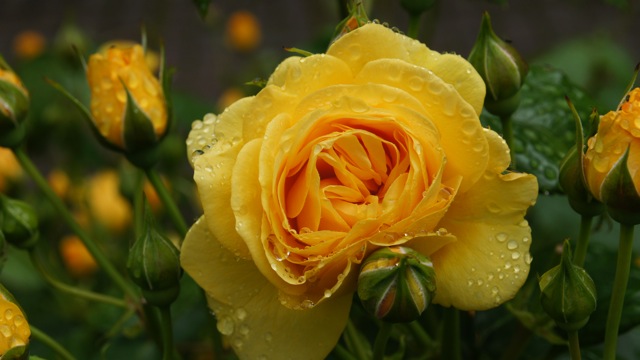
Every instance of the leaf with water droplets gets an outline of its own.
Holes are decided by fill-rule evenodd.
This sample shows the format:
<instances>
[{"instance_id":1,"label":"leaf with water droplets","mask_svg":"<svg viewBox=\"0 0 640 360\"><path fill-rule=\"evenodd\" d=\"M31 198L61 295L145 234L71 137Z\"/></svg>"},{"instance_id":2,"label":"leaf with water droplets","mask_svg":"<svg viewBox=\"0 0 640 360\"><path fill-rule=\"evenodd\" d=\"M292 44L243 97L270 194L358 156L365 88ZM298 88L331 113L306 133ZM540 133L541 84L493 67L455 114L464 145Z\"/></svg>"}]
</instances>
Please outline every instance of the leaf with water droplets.
<instances>
[{"instance_id":1,"label":"leaf with water droplets","mask_svg":"<svg viewBox=\"0 0 640 360\"><path fill-rule=\"evenodd\" d=\"M575 143L575 126L571 112L565 101L565 95L569 97L574 104L580 115L584 126L586 127L593 104L592 100L565 75L558 70L545 66L532 66L521 91L521 102L519 107L512 117L514 137L514 149L516 153L516 170L533 174L537 177L540 191L550 193L559 192L558 181L559 165L564 155ZM483 111L481 117L482 123L499 132L502 127L499 118Z\"/></svg>"}]
</instances>

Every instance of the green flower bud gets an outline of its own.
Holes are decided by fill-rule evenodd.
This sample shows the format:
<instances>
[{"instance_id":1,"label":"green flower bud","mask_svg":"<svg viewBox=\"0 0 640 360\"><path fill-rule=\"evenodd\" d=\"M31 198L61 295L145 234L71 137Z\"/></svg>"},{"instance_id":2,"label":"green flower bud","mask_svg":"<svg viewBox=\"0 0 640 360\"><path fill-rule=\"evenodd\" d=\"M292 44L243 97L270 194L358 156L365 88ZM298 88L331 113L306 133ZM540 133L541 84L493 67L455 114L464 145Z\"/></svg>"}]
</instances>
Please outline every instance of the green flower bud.
<instances>
[{"instance_id":1,"label":"green flower bud","mask_svg":"<svg viewBox=\"0 0 640 360\"><path fill-rule=\"evenodd\" d=\"M494 32L491 25L489 14L485 12L478 37L468 59L484 80L487 87L487 96L485 100L485 106L488 111L499 116L508 116L516 110L519 104L519 92L523 84L529 67L515 48L498 37Z\"/></svg>"},{"instance_id":2,"label":"green flower bud","mask_svg":"<svg viewBox=\"0 0 640 360\"><path fill-rule=\"evenodd\" d=\"M567 152L560 165L559 177L558 181L561 188L567 196L570 205L574 211L581 215L591 217L602 214L605 209L603 204L594 198L587 186L584 167L584 152L576 150L584 148L583 130L581 120L571 101L567 97L566 99L573 114L576 126L576 144ZM591 121L598 117L597 112L593 112L591 116Z\"/></svg>"},{"instance_id":3,"label":"green flower bud","mask_svg":"<svg viewBox=\"0 0 640 360\"><path fill-rule=\"evenodd\" d=\"M428 10L435 5L436 0L401 0L400 2L402 7L412 16L419 16L424 12Z\"/></svg>"},{"instance_id":4,"label":"green flower bud","mask_svg":"<svg viewBox=\"0 0 640 360\"><path fill-rule=\"evenodd\" d=\"M363 262L358 279L358 295L365 309L379 319L390 322L410 322L418 318L431 302L435 294L436 286L436 280L433 265L429 258L410 248L398 246L394 247L383 248L374 252Z\"/></svg>"},{"instance_id":5,"label":"green flower bud","mask_svg":"<svg viewBox=\"0 0 640 360\"><path fill-rule=\"evenodd\" d=\"M0 194L0 230L3 234L7 242L19 248L25 249L29 249L33 247L37 241L39 236L38 223L37 217L33 208L28 203L10 198Z\"/></svg>"},{"instance_id":6,"label":"green flower bud","mask_svg":"<svg viewBox=\"0 0 640 360\"><path fill-rule=\"evenodd\" d=\"M538 282L541 290L541 304L546 313L554 320L559 327L567 331L577 331L587 323L591 314L596 308L596 290L594 282L584 269L573 264L571 260L571 252L569 242L565 241L560 264L543 274Z\"/></svg>"},{"instance_id":7,"label":"green flower bud","mask_svg":"<svg viewBox=\"0 0 640 360\"><path fill-rule=\"evenodd\" d=\"M135 283L141 288L143 295L149 304L157 306L165 306L171 304L177 297L179 293L179 282L182 274L179 259L179 251L167 238L156 230L150 210L145 201L145 219L142 234L135 242L130 250L127 264L128 272Z\"/></svg>"},{"instance_id":8,"label":"green flower bud","mask_svg":"<svg viewBox=\"0 0 640 360\"><path fill-rule=\"evenodd\" d=\"M29 105L29 96L28 92L18 77L0 55L0 146L13 148L20 144L24 135L24 127L21 125L27 116Z\"/></svg>"},{"instance_id":9,"label":"green flower bud","mask_svg":"<svg viewBox=\"0 0 640 360\"><path fill-rule=\"evenodd\" d=\"M369 20L367 15L366 10L362 1L358 1L351 4L347 4L348 10L348 16L340 22L337 26L333 36L333 41L335 41L344 35L371 21Z\"/></svg>"}]
</instances>

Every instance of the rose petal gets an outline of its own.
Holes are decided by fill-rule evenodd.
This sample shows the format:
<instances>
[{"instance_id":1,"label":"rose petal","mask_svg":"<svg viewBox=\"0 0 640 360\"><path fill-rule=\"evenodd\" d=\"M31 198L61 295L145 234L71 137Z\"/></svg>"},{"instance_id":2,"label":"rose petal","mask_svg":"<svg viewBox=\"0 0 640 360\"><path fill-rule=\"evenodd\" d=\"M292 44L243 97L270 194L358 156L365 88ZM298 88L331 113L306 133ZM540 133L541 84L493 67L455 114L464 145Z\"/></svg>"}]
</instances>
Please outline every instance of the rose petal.
<instances>
[{"instance_id":1,"label":"rose petal","mask_svg":"<svg viewBox=\"0 0 640 360\"><path fill-rule=\"evenodd\" d=\"M333 43L326 53L344 60L351 68L354 74L358 74L367 63L377 59L399 59L430 70L447 83L453 85L458 93L471 105L478 116L482 110L486 89L484 82L480 76L470 63L460 56L453 54L442 54L431 50L425 45L416 40L395 32L381 25L373 24L368 24L346 34Z\"/></svg>"},{"instance_id":2,"label":"rose petal","mask_svg":"<svg viewBox=\"0 0 640 360\"><path fill-rule=\"evenodd\" d=\"M531 258L529 251L531 230L524 218L527 208L535 202L538 191L536 178L530 174L512 173L502 174L509 162L508 149L503 139L491 130L485 130L490 149L490 161L484 176L465 194L458 194L440 225L456 237L457 241L449 243L431 255L438 281L436 296L433 302L446 306L452 306L464 310L482 310L496 306L512 298L524 282L528 274Z\"/></svg>"},{"instance_id":3,"label":"rose petal","mask_svg":"<svg viewBox=\"0 0 640 360\"><path fill-rule=\"evenodd\" d=\"M314 359L323 359L332 350L347 322L352 297L348 295L344 296L335 296L314 308L303 311L289 309L281 304L277 290L261 275L252 262L237 258L212 236L202 218L196 222L187 235L182 246L181 259L185 271L206 291L209 303L217 318L219 331L226 337L240 359L278 358L287 355L295 358Z\"/></svg>"},{"instance_id":4,"label":"rose petal","mask_svg":"<svg viewBox=\"0 0 640 360\"><path fill-rule=\"evenodd\" d=\"M433 122L440 132L441 145L447 157L447 164L446 171L443 177L445 181L453 176L462 176L463 180L460 191L464 193L482 174L482 170L486 166L488 159L488 145L482 133L482 127L477 115L471 107L456 91L453 87L426 69L418 67L397 59L379 59L366 64L358 74L355 83L366 83L370 82L388 85L405 91L424 105L426 116Z\"/></svg>"}]
</instances>

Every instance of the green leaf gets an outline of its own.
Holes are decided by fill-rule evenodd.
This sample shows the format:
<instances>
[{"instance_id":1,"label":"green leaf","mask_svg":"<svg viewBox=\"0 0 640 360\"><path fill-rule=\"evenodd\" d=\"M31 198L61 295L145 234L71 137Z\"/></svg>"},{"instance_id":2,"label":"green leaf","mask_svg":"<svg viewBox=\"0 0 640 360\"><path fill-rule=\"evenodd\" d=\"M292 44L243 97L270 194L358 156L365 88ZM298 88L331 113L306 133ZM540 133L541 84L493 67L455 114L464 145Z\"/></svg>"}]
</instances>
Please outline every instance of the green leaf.
<instances>
[{"instance_id":1,"label":"green leaf","mask_svg":"<svg viewBox=\"0 0 640 360\"><path fill-rule=\"evenodd\" d=\"M521 104L512 117L514 136L514 149L516 156L517 170L530 173L537 177L540 191L547 193L555 193L560 191L558 183L559 164L567 151L575 144L575 125L571 111L565 100L565 96L569 97L580 115L585 127L592 107L592 100L580 89L573 84L562 72L546 66L532 66L521 90ZM484 111L481 116L481 121L487 126L500 132L501 126L499 118Z\"/></svg>"}]
</instances>

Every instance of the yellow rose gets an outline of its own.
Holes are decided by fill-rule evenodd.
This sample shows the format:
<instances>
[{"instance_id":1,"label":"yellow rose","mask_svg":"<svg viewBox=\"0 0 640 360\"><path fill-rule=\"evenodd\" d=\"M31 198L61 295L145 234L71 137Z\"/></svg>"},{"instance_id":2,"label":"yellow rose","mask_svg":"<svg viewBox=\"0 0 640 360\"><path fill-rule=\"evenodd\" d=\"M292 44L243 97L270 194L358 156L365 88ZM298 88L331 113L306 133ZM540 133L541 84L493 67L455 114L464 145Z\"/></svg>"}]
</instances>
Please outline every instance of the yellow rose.
<instances>
[{"instance_id":1,"label":"yellow rose","mask_svg":"<svg viewBox=\"0 0 640 360\"><path fill-rule=\"evenodd\" d=\"M151 124L156 137L161 138L165 133L168 119L165 98L159 81L152 73L147 63L142 47L119 42L105 48L90 57L87 70L87 77L91 91L91 113L96 127L102 136L110 143L120 149L128 149L136 145L127 143L125 120L127 108L127 90L137 106ZM135 127L133 132L141 132L141 128ZM142 134L141 138L148 135Z\"/></svg>"},{"instance_id":2,"label":"yellow rose","mask_svg":"<svg viewBox=\"0 0 640 360\"><path fill-rule=\"evenodd\" d=\"M467 310L480 310L494 307L513 297L527 276L531 259L529 252L531 233L524 216L537 197L537 181L532 175L505 172L510 160L507 145L495 132L482 128L479 119L486 87L473 67L459 55L436 53L420 43L378 24L368 24L340 37L324 54L286 59L274 72L265 88L254 97L240 99L218 117L210 115L194 123L188 141L204 216L192 227L182 246L182 266L206 292L221 331L241 358L279 358L288 353L298 358L324 358L335 345L347 321L361 260L377 248L402 244L432 258L437 280L435 303Z\"/></svg>"},{"instance_id":3,"label":"yellow rose","mask_svg":"<svg viewBox=\"0 0 640 360\"><path fill-rule=\"evenodd\" d=\"M638 199L640 192L640 88L636 88L629 93L627 98L617 111L611 111L601 117L596 135L588 139L588 147L585 157L585 174L588 187L595 198L604 203L613 217L620 222L619 215L624 217L624 213L640 213L639 203L632 198ZM626 165L631 182L629 188L619 189L620 174L614 170L626 153L627 155Z\"/></svg>"}]
</instances>

